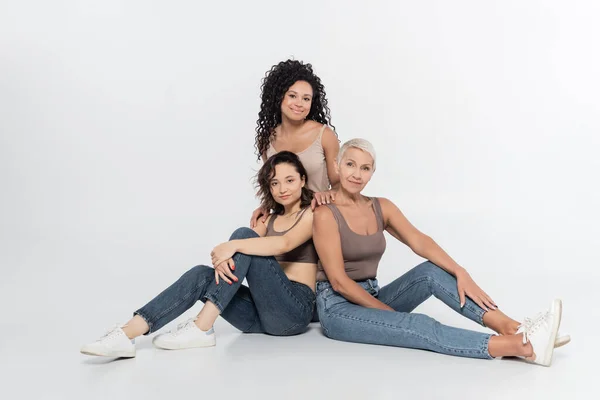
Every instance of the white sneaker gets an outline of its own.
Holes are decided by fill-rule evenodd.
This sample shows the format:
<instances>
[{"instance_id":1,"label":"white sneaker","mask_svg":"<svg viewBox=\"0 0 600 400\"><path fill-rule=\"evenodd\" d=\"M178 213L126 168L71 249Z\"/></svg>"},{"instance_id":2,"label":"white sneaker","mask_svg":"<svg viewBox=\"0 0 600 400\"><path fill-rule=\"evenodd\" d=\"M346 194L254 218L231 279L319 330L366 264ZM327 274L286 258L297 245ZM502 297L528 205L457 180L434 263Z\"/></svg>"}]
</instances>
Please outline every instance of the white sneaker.
<instances>
[{"instance_id":1,"label":"white sneaker","mask_svg":"<svg viewBox=\"0 0 600 400\"><path fill-rule=\"evenodd\" d=\"M98 356L113 357L118 357L131 358L136 356L136 350L133 341L129 339L120 326L117 325L109 330L106 334L96 341L92 343L83 346L80 351L82 354Z\"/></svg>"},{"instance_id":2,"label":"white sneaker","mask_svg":"<svg viewBox=\"0 0 600 400\"><path fill-rule=\"evenodd\" d=\"M571 342L571 338L569 334L562 334L558 331L554 346L555 349L563 346ZM533 320L540 317L539 316L543 313L538 313L532 318L527 318L524 320Z\"/></svg>"},{"instance_id":3,"label":"white sneaker","mask_svg":"<svg viewBox=\"0 0 600 400\"><path fill-rule=\"evenodd\" d=\"M559 336L558 336L555 342L554 347L555 349L563 346L567 344L571 341L571 339L570 335L566 334L563 335Z\"/></svg>"},{"instance_id":4,"label":"white sneaker","mask_svg":"<svg viewBox=\"0 0 600 400\"><path fill-rule=\"evenodd\" d=\"M197 318L193 317L178 325L175 330L162 334L158 335L153 339L153 343L156 347L169 350L186 349L191 348L215 346L216 342L215 332L213 328L206 332L201 330L194 322Z\"/></svg>"},{"instance_id":5,"label":"white sneaker","mask_svg":"<svg viewBox=\"0 0 600 400\"><path fill-rule=\"evenodd\" d=\"M525 318L524 323L518 327L517 334L523 333L523 343L531 342L534 354L534 357L521 357L527 361L546 366L550 366L560 323L562 307L562 301L556 298L552 303L550 309L543 313L538 314L532 318Z\"/></svg>"},{"instance_id":6,"label":"white sneaker","mask_svg":"<svg viewBox=\"0 0 600 400\"><path fill-rule=\"evenodd\" d=\"M567 334L563 335L557 333L557 337L554 346L555 349L563 346L567 344L571 341L571 337ZM558 314L562 319L562 306ZM559 328L560 326L560 321L559 323Z\"/></svg>"}]
</instances>

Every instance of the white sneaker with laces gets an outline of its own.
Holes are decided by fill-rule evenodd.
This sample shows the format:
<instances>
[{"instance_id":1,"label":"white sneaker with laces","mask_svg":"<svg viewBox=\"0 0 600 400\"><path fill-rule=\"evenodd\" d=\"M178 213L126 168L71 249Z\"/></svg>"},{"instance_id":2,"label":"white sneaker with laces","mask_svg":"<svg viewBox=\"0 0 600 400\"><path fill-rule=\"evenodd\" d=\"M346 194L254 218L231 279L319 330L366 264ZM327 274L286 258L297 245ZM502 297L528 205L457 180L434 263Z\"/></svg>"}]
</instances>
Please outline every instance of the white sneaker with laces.
<instances>
[{"instance_id":1,"label":"white sneaker with laces","mask_svg":"<svg viewBox=\"0 0 600 400\"><path fill-rule=\"evenodd\" d=\"M135 357L136 353L135 345L133 341L127 337L121 326L117 325L108 330L106 334L96 341L92 343L83 346L80 350L82 354L98 356L113 357L119 357L130 358Z\"/></svg>"},{"instance_id":2,"label":"white sneaker with laces","mask_svg":"<svg viewBox=\"0 0 600 400\"><path fill-rule=\"evenodd\" d=\"M176 329L166 333L158 335L153 339L153 343L156 347L169 350L186 349L190 348L207 347L216 346L216 339L213 327L208 331L203 331L194 323L196 316L178 325Z\"/></svg>"},{"instance_id":3,"label":"white sneaker with laces","mask_svg":"<svg viewBox=\"0 0 600 400\"><path fill-rule=\"evenodd\" d=\"M561 334L560 331L557 335L556 342L555 340L554 347L555 349L563 346L567 344L571 341L571 338L569 334ZM529 320L537 318L542 313L538 313L537 315L532 318L526 318L526 320ZM562 311L561 314L562 316Z\"/></svg>"},{"instance_id":4,"label":"white sneaker with laces","mask_svg":"<svg viewBox=\"0 0 600 400\"><path fill-rule=\"evenodd\" d=\"M523 343L531 342L534 353L532 357L521 357L527 361L545 366L550 366L560 323L562 307L562 303L560 299L555 299L552 303L550 309L531 318L525 318L524 323L518 327L517 334L523 333Z\"/></svg>"}]
</instances>

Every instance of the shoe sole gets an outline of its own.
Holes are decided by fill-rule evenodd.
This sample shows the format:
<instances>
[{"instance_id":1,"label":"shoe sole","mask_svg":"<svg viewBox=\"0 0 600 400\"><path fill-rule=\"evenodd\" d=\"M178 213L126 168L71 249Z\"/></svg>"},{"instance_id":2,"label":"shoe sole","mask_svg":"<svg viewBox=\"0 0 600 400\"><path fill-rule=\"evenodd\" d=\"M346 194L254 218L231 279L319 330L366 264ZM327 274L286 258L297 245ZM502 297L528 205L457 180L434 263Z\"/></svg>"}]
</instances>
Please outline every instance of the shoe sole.
<instances>
[{"instance_id":1,"label":"shoe sole","mask_svg":"<svg viewBox=\"0 0 600 400\"><path fill-rule=\"evenodd\" d=\"M542 361L541 364L545 366L551 366L553 353L554 348L562 316L562 301L559 299L554 299L552 306L552 312L557 316L554 318L550 340L548 342L547 347L545 353L545 357Z\"/></svg>"},{"instance_id":2,"label":"shoe sole","mask_svg":"<svg viewBox=\"0 0 600 400\"><path fill-rule=\"evenodd\" d=\"M557 338L555 342L554 349L559 348L567 344L571 341L571 339L570 335L564 335ZM559 312L559 317L562 321L562 307L561 305ZM558 329L560 329L560 323L559 321L559 325Z\"/></svg>"},{"instance_id":3,"label":"shoe sole","mask_svg":"<svg viewBox=\"0 0 600 400\"><path fill-rule=\"evenodd\" d=\"M190 343L174 344L166 344L162 345L153 341L153 345L158 348L165 350L181 350L186 349L197 348L212 347L216 345L216 340L209 342L194 343L188 344Z\"/></svg>"},{"instance_id":4,"label":"shoe sole","mask_svg":"<svg viewBox=\"0 0 600 400\"><path fill-rule=\"evenodd\" d=\"M80 350L80 353L85 355L96 356L108 357L115 358L133 358L136 356L135 352L119 352L107 353L97 352L86 350Z\"/></svg>"},{"instance_id":5,"label":"shoe sole","mask_svg":"<svg viewBox=\"0 0 600 400\"><path fill-rule=\"evenodd\" d=\"M571 339L570 335L566 335L559 337L555 343L555 349L558 348L559 348L567 344L571 341Z\"/></svg>"},{"instance_id":6,"label":"shoe sole","mask_svg":"<svg viewBox=\"0 0 600 400\"><path fill-rule=\"evenodd\" d=\"M558 337L555 342L554 349L559 348L567 344L571 341L570 335L565 335ZM562 321L562 305L560 308L559 315L559 317ZM558 327L560 330L560 323L559 321L559 327Z\"/></svg>"}]
</instances>

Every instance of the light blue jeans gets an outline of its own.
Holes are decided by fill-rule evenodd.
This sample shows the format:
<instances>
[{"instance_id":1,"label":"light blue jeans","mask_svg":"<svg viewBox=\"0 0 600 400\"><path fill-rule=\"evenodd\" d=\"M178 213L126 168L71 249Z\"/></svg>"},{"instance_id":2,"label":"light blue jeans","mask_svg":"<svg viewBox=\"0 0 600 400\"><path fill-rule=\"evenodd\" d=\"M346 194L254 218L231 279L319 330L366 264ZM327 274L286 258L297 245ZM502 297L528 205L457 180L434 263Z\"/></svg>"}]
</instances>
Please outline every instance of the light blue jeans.
<instances>
[{"instance_id":1,"label":"light blue jeans","mask_svg":"<svg viewBox=\"0 0 600 400\"><path fill-rule=\"evenodd\" d=\"M328 281L317 282L317 307L321 325L326 336L330 338L343 341L404 347L428 350L444 354L474 358L491 359L488 349L488 342L492 335L443 325L429 316L411 312L420 304L433 295L462 315L484 326L483 321L484 310L468 298L465 305L461 310L456 278L431 262L424 262L383 288L379 288L376 278L357 283L372 295L396 311L389 311L363 307L350 302L340 294L334 291Z\"/></svg>"}]
</instances>

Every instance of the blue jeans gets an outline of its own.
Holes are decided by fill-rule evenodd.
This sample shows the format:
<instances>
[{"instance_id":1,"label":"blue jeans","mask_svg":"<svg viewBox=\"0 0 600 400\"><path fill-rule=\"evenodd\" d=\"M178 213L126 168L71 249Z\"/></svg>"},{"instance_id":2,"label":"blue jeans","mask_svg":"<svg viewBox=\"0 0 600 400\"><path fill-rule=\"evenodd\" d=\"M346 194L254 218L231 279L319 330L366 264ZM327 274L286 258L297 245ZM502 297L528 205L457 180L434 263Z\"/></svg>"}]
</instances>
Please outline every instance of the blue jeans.
<instances>
[{"instance_id":1,"label":"blue jeans","mask_svg":"<svg viewBox=\"0 0 600 400\"><path fill-rule=\"evenodd\" d=\"M156 331L185 312L199 300L205 302L209 300L216 305L221 312L221 316L235 327L246 333L263 333L281 336L294 335L304 332L311 320L316 299L313 290L306 285L289 280L274 257L253 256L240 253L236 253L233 258L236 267L234 273L238 280L230 285L222 280L218 286L215 281L214 269L204 265L194 266L169 287L133 314L141 316L148 324L150 328L148 334ZM229 240L259 237L254 231L248 228L239 228L232 235ZM245 277L249 287L241 284Z\"/></svg>"},{"instance_id":2,"label":"blue jeans","mask_svg":"<svg viewBox=\"0 0 600 400\"><path fill-rule=\"evenodd\" d=\"M334 291L328 281L317 282L317 306L321 325L326 336L336 340L422 349L451 355L476 358L491 359L488 349L488 343L491 335L473 331L446 326L423 314L411 313L417 306L433 295L462 315L484 326L483 321L484 310L467 298L465 306L461 309L455 277L430 262L424 262L383 288L379 288L376 278L357 283L372 295L395 310L391 311L363 307L350 302L340 294Z\"/></svg>"}]
</instances>

